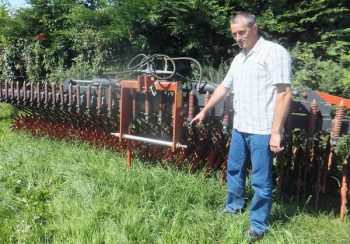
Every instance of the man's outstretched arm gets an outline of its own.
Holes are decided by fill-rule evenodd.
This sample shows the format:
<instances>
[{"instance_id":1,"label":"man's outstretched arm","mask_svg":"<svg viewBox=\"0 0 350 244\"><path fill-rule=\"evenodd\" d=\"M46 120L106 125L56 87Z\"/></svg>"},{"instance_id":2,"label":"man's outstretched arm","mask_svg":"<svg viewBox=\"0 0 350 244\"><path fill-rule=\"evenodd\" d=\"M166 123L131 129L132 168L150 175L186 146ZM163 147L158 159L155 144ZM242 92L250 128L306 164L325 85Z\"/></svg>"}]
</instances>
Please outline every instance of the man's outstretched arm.
<instances>
[{"instance_id":1,"label":"man's outstretched arm","mask_svg":"<svg viewBox=\"0 0 350 244\"><path fill-rule=\"evenodd\" d=\"M202 122L206 116L209 110L213 108L219 101L225 97L228 92L228 90L224 85L220 84L215 90L209 101L200 113L199 113L194 117L190 123L197 122L202 123Z\"/></svg>"}]
</instances>

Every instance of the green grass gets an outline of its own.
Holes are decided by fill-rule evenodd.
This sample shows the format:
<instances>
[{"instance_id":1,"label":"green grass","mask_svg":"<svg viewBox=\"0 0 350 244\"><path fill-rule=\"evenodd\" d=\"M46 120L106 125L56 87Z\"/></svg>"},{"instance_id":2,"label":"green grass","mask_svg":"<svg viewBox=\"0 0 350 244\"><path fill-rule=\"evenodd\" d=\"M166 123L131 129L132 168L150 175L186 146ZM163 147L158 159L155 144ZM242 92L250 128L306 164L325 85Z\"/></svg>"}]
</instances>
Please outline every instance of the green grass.
<instances>
[{"instance_id":1,"label":"green grass","mask_svg":"<svg viewBox=\"0 0 350 244\"><path fill-rule=\"evenodd\" d=\"M47 138L35 138L23 133L14 133L9 131L9 122L14 113L9 105L0 104L0 243L183 243L245 243L241 231L249 225L249 214L222 217L217 215L217 211L222 208L225 200L226 185L216 177L206 178L203 173L190 174L185 170L177 170L173 168L133 161L132 169L128 172L124 156L107 150L94 148L85 144L74 142L57 141ZM336 213L314 213L299 208L292 203L279 203L275 202L272 211L272 227L270 232L260 243L350 243L350 222L338 220Z\"/></svg>"}]
</instances>

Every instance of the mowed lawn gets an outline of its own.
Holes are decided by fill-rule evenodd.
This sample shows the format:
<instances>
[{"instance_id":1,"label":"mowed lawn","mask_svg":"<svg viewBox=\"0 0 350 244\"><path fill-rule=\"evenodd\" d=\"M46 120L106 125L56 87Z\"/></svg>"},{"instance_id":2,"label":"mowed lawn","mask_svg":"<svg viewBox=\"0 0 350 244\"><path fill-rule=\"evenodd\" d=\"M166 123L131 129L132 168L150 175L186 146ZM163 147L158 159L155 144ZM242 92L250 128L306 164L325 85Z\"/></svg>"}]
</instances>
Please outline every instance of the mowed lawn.
<instances>
[{"instance_id":1,"label":"mowed lawn","mask_svg":"<svg viewBox=\"0 0 350 244\"><path fill-rule=\"evenodd\" d=\"M24 133L10 132L10 121L15 112L10 105L0 104L0 243L246 243L241 233L249 224L249 212L232 216L219 216L218 212L225 202L226 185L217 177L205 177L204 173L189 174L186 169L178 170L171 166L155 165L134 159L131 171L127 171L124 155L104 149L98 149L79 142L69 142L53 140L49 138L35 138ZM338 218L336 206L334 211L314 212L304 205L297 205L291 202L274 201L271 220L272 229L260 243L350 243L350 224L348 220L342 221Z\"/></svg>"}]
</instances>

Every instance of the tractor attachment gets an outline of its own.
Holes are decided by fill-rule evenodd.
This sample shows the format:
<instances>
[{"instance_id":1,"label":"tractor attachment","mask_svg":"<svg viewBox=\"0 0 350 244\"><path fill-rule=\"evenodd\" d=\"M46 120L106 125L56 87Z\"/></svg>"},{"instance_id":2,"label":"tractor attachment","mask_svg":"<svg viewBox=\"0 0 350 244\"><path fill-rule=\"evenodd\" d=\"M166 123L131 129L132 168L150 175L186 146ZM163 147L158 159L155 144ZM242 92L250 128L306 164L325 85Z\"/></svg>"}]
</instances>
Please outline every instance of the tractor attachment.
<instances>
[{"instance_id":1,"label":"tractor attachment","mask_svg":"<svg viewBox=\"0 0 350 244\"><path fill-rule=\"evenodd\" d=\"M202 169L207 175L219 171L224 180L226 175L226 162L230 143L233 113L232 102L234 94L230 94L210 111L208 118L200 125L189 125L192 118L205 106L216 87L216 83L202 82L200 63L190 58L171 58L165 55L137 55L127 67L137 75L131 79L104 79L86 80L68 79L60 83L0 81L0 101L11 104L24 112L13 121L13 130L24 130L35 135L47 135L54 138L81 140L99 146L127 152L127 167L131 168L132 156L151 162L157 161L181 167L186 165L191 173ZM320 197L324 195L340 195L340 216L345 217L350 194L348 186L349 178L349 169L350 121L346 114L350 106L350 100L310 90L299 90L294 92L292 108L285 125L285 150L276 156L273 169L278 193L293 196L299 201L307 201L311 196L314 201L315 209L319 208ZM175 69L180 61L192 62L197 65L200 73L198 80L190 80ZM335 183L340 181L340 186Z\"/></svg>"}]
</instances>

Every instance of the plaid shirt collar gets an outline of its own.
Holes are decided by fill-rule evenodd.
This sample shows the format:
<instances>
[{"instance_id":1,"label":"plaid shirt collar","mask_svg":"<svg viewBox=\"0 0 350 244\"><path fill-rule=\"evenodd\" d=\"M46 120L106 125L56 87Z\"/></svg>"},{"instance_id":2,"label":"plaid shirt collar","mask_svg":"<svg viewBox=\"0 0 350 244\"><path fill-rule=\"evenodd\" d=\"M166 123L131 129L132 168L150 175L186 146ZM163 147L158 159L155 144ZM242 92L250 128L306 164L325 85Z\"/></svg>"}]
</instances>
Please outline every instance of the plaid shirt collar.
<instances>
[{"instance_id":1,"label":"plaid shirt collar","mask_svg":"<svg viewBox=\"0 0 350 244\"><path fill-rule=\"evenodd\" d=\"M247 57L252 53L258 53L261 49L263 45L263 42L266 40L262 37L260 37L252 49L251 49L249 53L247 53L242 49L240 53L241 53L242 56L246 58Z\"/></svg>"}]
</instances>

